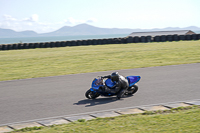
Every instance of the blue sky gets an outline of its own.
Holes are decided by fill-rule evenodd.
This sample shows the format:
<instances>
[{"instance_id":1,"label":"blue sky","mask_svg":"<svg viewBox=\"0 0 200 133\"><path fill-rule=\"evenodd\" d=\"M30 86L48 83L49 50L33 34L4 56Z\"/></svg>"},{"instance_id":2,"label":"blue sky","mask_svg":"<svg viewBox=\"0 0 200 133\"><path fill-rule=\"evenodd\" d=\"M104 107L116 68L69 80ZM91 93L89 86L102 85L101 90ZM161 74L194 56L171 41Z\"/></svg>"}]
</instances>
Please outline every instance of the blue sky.
<instances>
[{"instance_id":1,"label":"blue sky","mask_svg":"<svg viewBox=\"0 0 200 133\"><path fill-rule=\"evenodd\" d=\"M0 28L8 29L12 29L16 31L32 30L41 33L53 31L58 29L64 26L74 26L78 24L85 23L98 27L105 28L130 28L134 29L138 28L143 29L159 28L172 27L182 27L195 26L200 27L200 0L0 0Z\"/></svg>"}]
</instances>

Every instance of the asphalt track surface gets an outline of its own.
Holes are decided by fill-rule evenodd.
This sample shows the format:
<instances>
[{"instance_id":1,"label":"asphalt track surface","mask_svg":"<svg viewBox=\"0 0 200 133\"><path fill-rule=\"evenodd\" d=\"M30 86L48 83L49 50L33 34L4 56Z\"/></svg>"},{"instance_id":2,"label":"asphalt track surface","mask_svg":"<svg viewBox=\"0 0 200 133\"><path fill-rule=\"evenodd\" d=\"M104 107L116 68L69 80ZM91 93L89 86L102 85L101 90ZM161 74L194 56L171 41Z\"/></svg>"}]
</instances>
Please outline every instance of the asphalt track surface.
<instances>
[{"instance_id":1,"label":"asphalt track surface","mask_svg":"<svg viewBox=\"0 0 200 133\"><path fill-rule=\"evenodd\" d=\"M200 98L200 63L195 64L190 64L166 66L156 67L142 68L123 70L117 71L122 75L126 76L135 75L140 75L141 79L138 84L139 88L138 92L134 95L130 97L125 98L118 100L114 97L100 97L94 100L90 100L85 98L85 93L90 87L92 81L96 76L107 75L114 71L98 72L81 74L77 74L60 76L40 78L29 79L8 81L0 81L0 125L10 123L52 117L75 114L104 110L145 105L171 102L198 99Z\"/></svg>"}]
</instances>

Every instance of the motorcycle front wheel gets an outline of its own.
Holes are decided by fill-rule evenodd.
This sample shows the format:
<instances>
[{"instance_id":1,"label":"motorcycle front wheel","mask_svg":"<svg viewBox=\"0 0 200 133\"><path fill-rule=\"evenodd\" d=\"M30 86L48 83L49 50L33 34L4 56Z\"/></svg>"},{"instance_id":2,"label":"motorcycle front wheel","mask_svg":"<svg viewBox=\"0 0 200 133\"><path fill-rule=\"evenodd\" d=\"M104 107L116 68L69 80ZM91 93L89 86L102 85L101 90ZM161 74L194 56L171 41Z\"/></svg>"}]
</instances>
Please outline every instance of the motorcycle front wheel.
<instances>
[{"instance_id":1,"label":"motorcycle front wheel","mask_svg":"<svg viewBox=\"0 0 200 133\"><path fill-rule=\"evenodd\" d=\"M98 92L94 93L93 91L89 90L85 93L86 98L90 99L94 99L98 97L100 94L96 93Z\"/></svg>"}]
</instances>

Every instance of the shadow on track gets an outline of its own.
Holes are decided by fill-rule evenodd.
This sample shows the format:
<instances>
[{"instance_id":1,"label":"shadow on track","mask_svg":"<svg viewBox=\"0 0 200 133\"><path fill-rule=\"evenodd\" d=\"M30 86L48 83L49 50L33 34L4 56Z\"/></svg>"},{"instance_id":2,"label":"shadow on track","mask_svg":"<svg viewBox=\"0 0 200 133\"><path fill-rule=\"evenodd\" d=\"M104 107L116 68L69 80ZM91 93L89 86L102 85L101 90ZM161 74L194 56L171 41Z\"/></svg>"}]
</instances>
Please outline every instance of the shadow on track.
<instances>
[{"instance_id":1,"label":"shadow on track","mask_svg":"<svg viewBox=\"0 0 200 133\"><path fill-rule=\"evenodd\" d=\"M72 104L75 105L87 105L85 107L95 106L98 105L110 103L117 101L120 101L124 99L125 98L127 98L132 96L134 95L132 95L124 97L119 100L115 97L106 97L105 99L105 97L94 99L87 99L81 100L76 103Z\"/></svg>"}]
</instances>

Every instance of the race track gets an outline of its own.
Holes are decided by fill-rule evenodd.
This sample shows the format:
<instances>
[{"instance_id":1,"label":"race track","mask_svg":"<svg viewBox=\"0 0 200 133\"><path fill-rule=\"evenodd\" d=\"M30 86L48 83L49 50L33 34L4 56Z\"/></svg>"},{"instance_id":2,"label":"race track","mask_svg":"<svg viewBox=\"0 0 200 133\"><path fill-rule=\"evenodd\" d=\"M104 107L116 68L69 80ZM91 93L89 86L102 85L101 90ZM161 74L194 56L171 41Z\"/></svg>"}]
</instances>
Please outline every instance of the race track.
<instances>
[{"instance_id":1,"label":"race track","mask_svg":"<svg viewBox=\"0 0 200 133\"><path fill-rule=\"evenodd\" d=\"M200 98L200 63L194 64L186 64L182 65L166 66L145 68L141 68L125 70L118 70L119 73L125 76L136 75L140 75L142 80L138 83L139 91L133 96L119 100L114 97L100 97L95 100L89 100L85 98L85 93L90 87L92 81L96 76L107 75L113 72L113 71L69 75L50 77L30 79L19 80L9 81L4 81L0 82L0 125L10 123L44 118L51 117L74 114L89 112L119 108L153 104L198 99Z\"/></svg>"}]
</instances>

